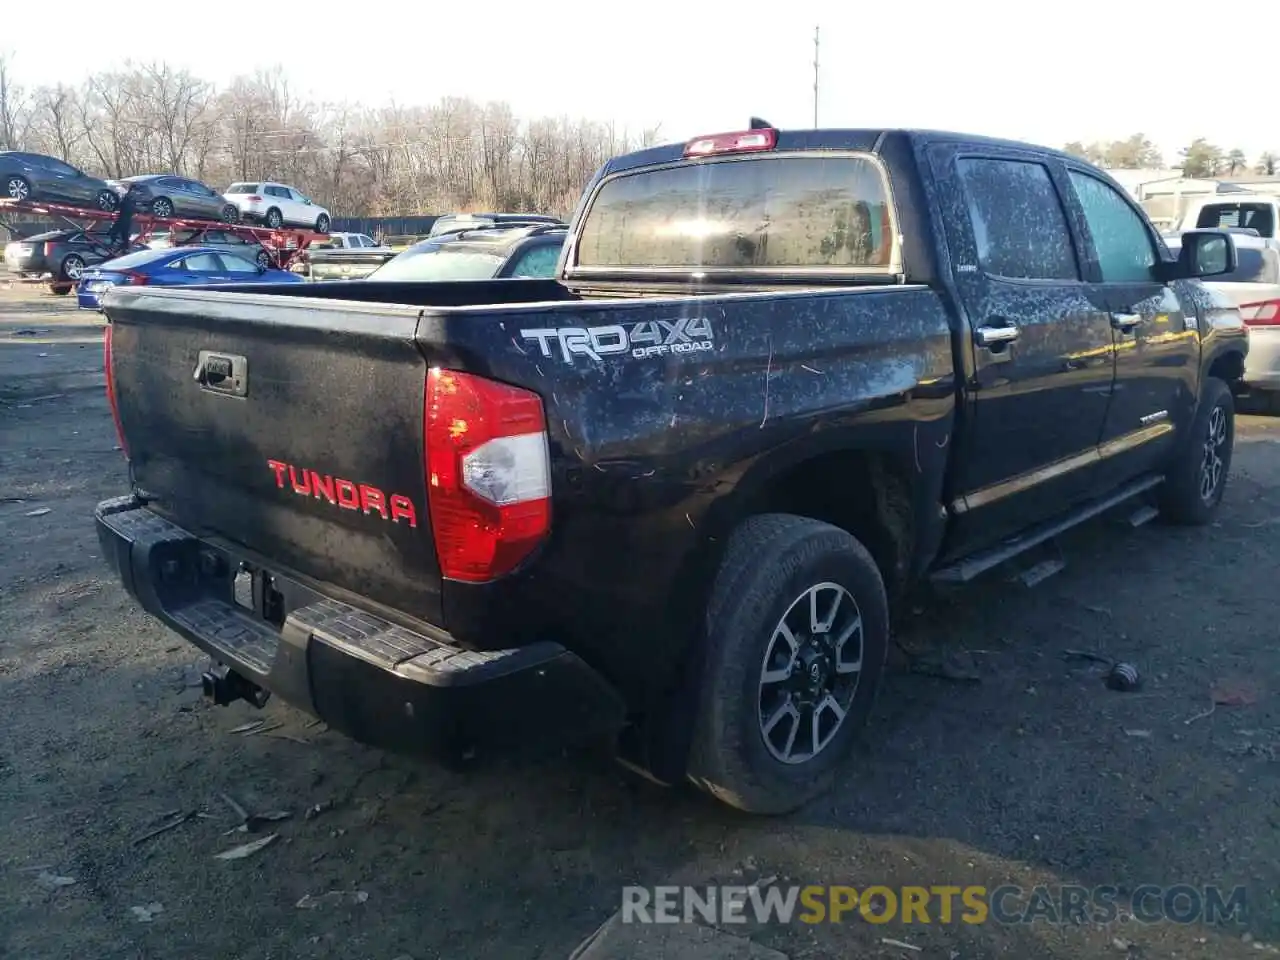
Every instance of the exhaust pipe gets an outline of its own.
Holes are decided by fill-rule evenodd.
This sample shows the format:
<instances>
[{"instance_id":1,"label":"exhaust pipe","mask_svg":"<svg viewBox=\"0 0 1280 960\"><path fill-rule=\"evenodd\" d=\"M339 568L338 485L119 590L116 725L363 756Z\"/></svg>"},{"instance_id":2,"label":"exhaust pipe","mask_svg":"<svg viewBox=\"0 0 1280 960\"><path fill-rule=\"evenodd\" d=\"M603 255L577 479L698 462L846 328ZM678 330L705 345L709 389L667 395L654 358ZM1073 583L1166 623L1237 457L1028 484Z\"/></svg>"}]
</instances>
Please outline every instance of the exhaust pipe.
<instances>
[{"instance_id":1,"label":"exhaust pipe","mask_svg":"<svg viewBox=\"0 0 1280 960\"><path fill-rule=\"evenodd\" d=\"M223 665L217 665L202 674L201 681L203 695L212 700L215 705L225 706L242 699L260 709L264 707L271 696L270 692L248 680L238 673Z\"/></svg>"}]
</instances>

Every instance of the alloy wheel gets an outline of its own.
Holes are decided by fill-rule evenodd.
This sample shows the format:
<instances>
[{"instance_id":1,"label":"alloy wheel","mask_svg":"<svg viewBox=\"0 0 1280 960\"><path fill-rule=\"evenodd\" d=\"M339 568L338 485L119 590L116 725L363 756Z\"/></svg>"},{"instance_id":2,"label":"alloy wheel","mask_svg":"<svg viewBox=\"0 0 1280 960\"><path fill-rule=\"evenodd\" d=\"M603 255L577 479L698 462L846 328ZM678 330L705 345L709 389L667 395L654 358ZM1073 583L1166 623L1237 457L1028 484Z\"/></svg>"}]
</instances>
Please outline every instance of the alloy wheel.
<instances>
[{"instance_id":1,"label":"alloy wheel","mask_svg":"<svg viewBox=\"0 0 1280 960\"><path fill-rule=\"evenodd\" d=\"M1227 439L1227 415L1223 407L1219 405L1214 408L1210 415L1203 446L1199 490L1201 498L1205 503L1212 503L1222 481L1225 467L1222 451Z\"/></svg>"},{"instance_id":2,"label":"alloy wheel","mask_svg":"<svg viewBox=\"0 0 1280 960\"><path fill-rule=\"evenodd\" d=\"M826 582L812 586L793 601L774 629L763 658L758 689L758 727L768 752L777 760L790 766L812 760L832 742L844 723L853 700L862 670L863 628L860 608L850 592L838 584Z\"/></svg>"}]
</instances>

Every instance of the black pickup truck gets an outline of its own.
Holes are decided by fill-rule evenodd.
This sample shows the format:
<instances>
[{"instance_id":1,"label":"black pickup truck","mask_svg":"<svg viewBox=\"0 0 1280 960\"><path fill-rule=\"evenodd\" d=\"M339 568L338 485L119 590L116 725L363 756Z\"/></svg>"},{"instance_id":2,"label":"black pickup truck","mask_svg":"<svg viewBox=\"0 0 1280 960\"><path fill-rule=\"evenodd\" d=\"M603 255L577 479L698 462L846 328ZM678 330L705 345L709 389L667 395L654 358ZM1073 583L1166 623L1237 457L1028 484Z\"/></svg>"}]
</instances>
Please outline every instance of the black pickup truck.
<instances>
[{"instance_id":1,"label":"black pickup truck","mask_svg":"<svg viewBox=\"0 0 1280 960\"><path fill-rule=\"evenodd\" d=\"M688 779L735 807L763 813L791 810L824 790L868 715L884 666L892 611L914 583L966 580L1088 518L1120 505L1183 523L1205 523L1222 498L1233 447L1233 398L1249 343L1238 313L1197 280L1232 269L1236 250L1226 232L1191 234L1175 260L1142 212L1104 172L1053 150L953 134L884 130L781 131L759 126L611 159L585 189L552 280L112 290L106 297L108 395L129 463L133 491L96 509L103 552L143 607L213 657L205 688L217 702L279 695L363 742L452 756L475 745L607 729L625 762L665 784Z\"/></svg>"}]
</instances>

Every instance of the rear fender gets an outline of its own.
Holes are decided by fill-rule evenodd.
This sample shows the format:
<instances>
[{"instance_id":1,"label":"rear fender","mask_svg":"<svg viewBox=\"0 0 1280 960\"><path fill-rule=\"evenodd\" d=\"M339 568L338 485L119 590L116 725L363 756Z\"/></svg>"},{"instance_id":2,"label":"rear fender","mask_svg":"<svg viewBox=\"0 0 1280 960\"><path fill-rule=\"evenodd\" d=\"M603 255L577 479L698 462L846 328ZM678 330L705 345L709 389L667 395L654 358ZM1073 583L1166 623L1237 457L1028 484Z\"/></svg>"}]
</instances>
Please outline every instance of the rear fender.
<instances>
[{"instance_id":1,"label":"rear fender","mask_svg":"<svg viewBox=\"0 0 1280 960\"><path fill-rule=\"evenodd\" d=\"M829 455L847 452L866 453L893 465L895 476L907 482L912 506L910 561L912 575L928 566L941 541L944 525L941 497L954 408L949 386L944 395L927 401L922 398L896 408L899 416L919 403L930 407L931 418L908 424L894 416L895 408L870 413L869 421L799 437L729 471L715 485L729 488L709 505L697 524L702 536L692 543L680 566L668 603L667 623L683 634L675 639L684 656L672 661L669 670L655 677L644 712L646 720L626 745L631 757L661 781L674 782L683 776L706 659L705 603L733 531L747 518L767 508L770 491L780 480Z\"/></svg>"}]
</instances>

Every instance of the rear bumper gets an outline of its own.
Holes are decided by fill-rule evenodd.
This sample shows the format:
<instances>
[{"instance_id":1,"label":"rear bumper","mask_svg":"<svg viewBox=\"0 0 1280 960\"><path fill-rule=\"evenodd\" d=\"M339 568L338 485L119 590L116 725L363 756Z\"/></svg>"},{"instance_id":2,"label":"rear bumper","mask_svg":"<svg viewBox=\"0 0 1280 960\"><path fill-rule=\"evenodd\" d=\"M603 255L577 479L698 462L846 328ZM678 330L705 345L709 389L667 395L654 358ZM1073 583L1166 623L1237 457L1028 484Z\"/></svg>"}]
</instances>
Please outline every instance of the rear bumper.
<instances>
[{"instance_id":1,"label":"rear bumper","mask_svg":"<svg viewBox=\"0 0 1280 960\"><path fill-rule=\"evenodd\" d=\"M1245 363L1244 381L1250 388L1262 390L1280 390L1280 328L1267 328L1255 327L1250 330L1249 350Z\"/></svg>"},{"instance_id":2,"label":"rear bumper","mask_svg":"<svg viewBox=\"0 0 1280 960\"><path fill-rule=\"evenodd\" d=\"M166 520L130 496L99 503L94 516L104 557L144 609L208 654L247 679L359 741L398 751L449 755L476 745L524 746L535 740L560 743L586 735L616 732L623 722L624 704L612 686L574 654L552 641L495 651L471 651L390 622L274 573L274 582L290 609L279 627L235 602L234 576L244 561L221 543L206 542Z\"/></svg>"},{"instance_id":3,"label":"rear bumper","mask_svg":"<svg viewBox=\"0 0 1280 960\"><path fill-rule=\"evenodd\" d=\"M20 275L46 273L48 269L43 256L25 258L5 258L5 267L11 273Z\"/></svg>"}]
</instances>

